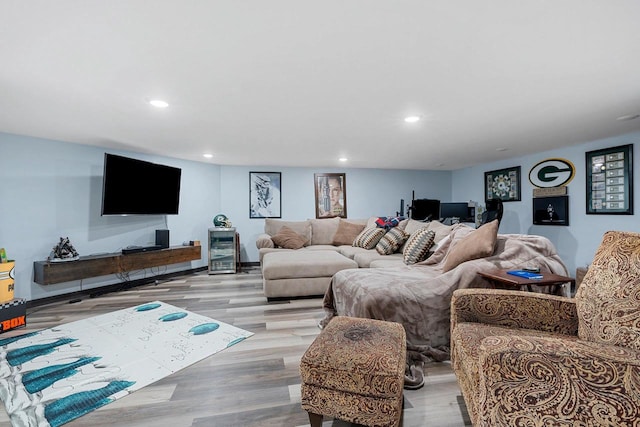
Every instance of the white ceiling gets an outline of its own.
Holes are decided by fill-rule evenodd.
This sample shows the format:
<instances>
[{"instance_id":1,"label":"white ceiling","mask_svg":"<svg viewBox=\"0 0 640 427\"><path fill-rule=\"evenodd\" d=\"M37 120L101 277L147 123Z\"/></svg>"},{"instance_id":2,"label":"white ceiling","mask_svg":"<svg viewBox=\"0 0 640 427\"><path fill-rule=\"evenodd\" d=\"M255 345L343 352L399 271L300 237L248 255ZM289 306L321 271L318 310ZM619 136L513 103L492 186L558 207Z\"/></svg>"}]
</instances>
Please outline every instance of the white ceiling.
<instances>
[{"instance_id":1,"label":"white ceiling","mask_svg":"<svg viewBox=\"0 0 640 427\"><path fill-rule=\"evenodd\" d=\"M408 169L454 169L640 130L640 120L618 121L619 115L640 114L640 0L491 0L395 1L387 0L249 0L243 1L179 0L0 0L0 131L226 165L395 168ZM160 111L147 103L156 97L169 101L170 107ZM402 121L406 115L421 115L424 120L412 125ZM201 156L206 151L215 154L209 161ZM341 155L350 160L339 164Z\"/></svg>"}]
</instances>

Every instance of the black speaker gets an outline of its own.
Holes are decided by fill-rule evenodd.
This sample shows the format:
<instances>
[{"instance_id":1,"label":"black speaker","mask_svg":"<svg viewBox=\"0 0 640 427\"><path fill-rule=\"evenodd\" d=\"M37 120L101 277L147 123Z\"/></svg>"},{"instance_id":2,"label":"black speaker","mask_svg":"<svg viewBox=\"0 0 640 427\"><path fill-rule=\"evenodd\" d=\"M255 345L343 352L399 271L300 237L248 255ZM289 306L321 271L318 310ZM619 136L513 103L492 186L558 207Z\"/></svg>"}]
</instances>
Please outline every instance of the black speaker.
<instances>
[{"instance_id":1,"label":"black speaker","mask_svg":"<svg viewBox=\"0 0 640 427\"><path fill-rule=\"evenodd\" d=\"M169 232L168 228L163 230L156 230L156 233L155 244L160 246L162 248L168 248L169 246Z\"/></svg>"}]
</instances>

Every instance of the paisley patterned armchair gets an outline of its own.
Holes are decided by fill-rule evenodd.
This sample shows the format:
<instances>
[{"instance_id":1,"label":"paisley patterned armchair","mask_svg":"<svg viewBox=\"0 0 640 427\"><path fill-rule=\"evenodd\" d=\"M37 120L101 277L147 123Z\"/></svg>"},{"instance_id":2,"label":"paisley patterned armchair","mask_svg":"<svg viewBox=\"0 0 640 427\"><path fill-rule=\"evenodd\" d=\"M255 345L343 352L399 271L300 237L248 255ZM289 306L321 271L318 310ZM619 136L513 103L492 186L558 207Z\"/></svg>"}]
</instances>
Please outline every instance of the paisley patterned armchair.
<instances>
[{"instance_id":1,"label":"paisley patterned armchair","mask_svg":"<svg viewBox=\"0 0 640 427\"><path fill-rule=\"evenodd\" d=\"M591 265L574 299L556 296L513 291L482 289L467 289L455 291L452 299L451 326L451 357L453 366L474 426L640 426L640 233L610 231L606 233Z\"/></svg>"}]
</instances>

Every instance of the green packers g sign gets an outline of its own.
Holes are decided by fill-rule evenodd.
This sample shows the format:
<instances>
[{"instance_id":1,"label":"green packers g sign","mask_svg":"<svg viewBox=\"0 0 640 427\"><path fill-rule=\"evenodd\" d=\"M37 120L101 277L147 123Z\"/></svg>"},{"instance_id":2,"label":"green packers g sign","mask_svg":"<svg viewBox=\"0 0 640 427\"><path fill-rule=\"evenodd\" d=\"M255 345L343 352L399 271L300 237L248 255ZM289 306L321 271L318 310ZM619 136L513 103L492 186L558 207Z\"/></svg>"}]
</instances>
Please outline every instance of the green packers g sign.
<instances>
[{"instance_id":1,"label":"green packers g sign","mask_svg":"<svg viewBox=\"0 0 640 427\"><path fill-rule=\"evenodd\" d=\"M575 166L569 160L557 158L545 160L535 165L529 172L529 180L532 185L541 188L548 188L565 186L575 177Z\"/></svg>"}]
</instances>

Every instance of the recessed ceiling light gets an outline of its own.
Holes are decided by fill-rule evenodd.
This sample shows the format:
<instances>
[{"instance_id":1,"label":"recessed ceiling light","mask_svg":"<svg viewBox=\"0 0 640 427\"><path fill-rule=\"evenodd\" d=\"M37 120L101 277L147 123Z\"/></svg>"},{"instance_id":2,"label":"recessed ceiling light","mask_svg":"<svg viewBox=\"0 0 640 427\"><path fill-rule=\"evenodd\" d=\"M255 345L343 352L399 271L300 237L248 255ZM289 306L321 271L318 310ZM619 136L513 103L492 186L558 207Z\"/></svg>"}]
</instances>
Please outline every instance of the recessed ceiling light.
<instances>
[{"instance_id":1,"label":"recessed ceiling light","mask_svg":"<svg viewBox=\"0 0 640 427\"><path fill-rule=\"evenodd\" d=\"M342 162L346 162L348 159L346 157L342 157L338 159L340 160L338 161Z\"/></svg>"},{"instance_id":2,"label":"recessed ceiling light","mask_svg":"<svg viewBox=\"0 0 640 427\"><path fill-rule=\"evenodd\" d=\"M148 102L153 106L159 108L166 108L170 105L165 101L161 100L152 100Z\"/></svg>"},{"instance_id":3,"label":"recessed ceiling light","mask_svg":"<svg viewBox=\"0 0 640 427\"><path fill-rule=\"evenodd\" d=\"M508 149L509 148L501 147L500 148L496 148L496 151L501 152L507 151Z\"/></svg>"},{"instance_id":4,"label":"recessed ceiling light","mask_svg":"<svg viewBox=\"0 0 640 427\"><path fill-rule=\"evenodd\" d=\"M413 123L417 122L421 120L421 117L419 116L409 116L405 118L404 121L408 123Z\"/></svg>"},{"instance_id":5,"label":"recessed ceiling light","mask_svg":"<svg viewBox=\"0 0 640 427\"><path fill-rule=\"evenodd\" d=\"M205 153L204 155L203 153L203 157L208 158L213 158L213 154L209 153Z\"/></svg>"},{"instance_id":6,"label":"recessed ceiling light","mask_svg":"<svg viewBox=\"0 0 640 427\"><path fill-rule=\"evenodd\" d=\"M618 117L618 118L615 119L619 121L624 121L636 119L640 117L640 114L629 114L631 115L626 115Z\"/></svg>"}]
</instances>

